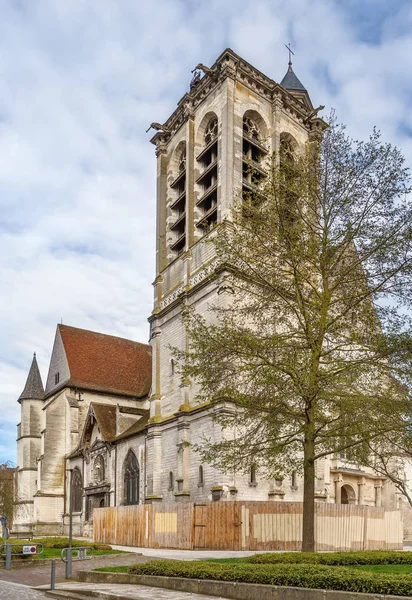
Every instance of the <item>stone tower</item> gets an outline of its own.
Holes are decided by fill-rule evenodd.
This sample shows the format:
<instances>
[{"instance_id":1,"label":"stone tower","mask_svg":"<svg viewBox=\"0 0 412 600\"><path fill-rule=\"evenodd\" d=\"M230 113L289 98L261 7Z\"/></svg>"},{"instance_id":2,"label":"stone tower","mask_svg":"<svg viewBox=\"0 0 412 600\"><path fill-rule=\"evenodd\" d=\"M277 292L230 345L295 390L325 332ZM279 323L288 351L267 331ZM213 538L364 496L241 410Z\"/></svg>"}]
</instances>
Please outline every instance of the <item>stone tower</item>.
<instances>
[{"instance_id":1,"label":"stone tower","mask_svg":"<svg viewBox=\"0 0 412 600\"><path fill-rule=\"evenodd\" d=\"M21 532L32 531L34 524L34 495L37 490L37 466L41 451L41 435L42 427L44 389L35 354L33 359L24 389L18 400L21 405L21 422L17 427L17 460L19 466L15 475L15 498L14 531Z\"/></svg>"},{"instance_id":2,"label":"stone tower","mask_svg":"<svg viewBox=\"0 0 412 600\"><path fill-rule=\"evenodd\" d=\"M221 288L225 273L217 273L213 249L207 242L215 227L230 216L234 199L254 187L248 166L252 163L257 174L265 158L285 145L293 150L304 144L322 127L307 92L294 73L291 64L281 84L276 83L227 48L210 68L199 65L191 83L190 91L181 98L175 111L163 125L156 123L152 125L157 131L151 141L156 145L157 167L157 235L156 278L154 284L154 309L150 318L153 365L151 408L151 426L148 431L147 454L153 472L148 474L147 499L152 501L182 496L193 500L210 498L210 491L234 485L226 476L206 466L199 465L187 442L197 441L201 431L214 435L213 426L206 415L207 410L195 404L195 388L188 382L181 383L170 350L171 346L184 350L188 342L181 316L182 302L194 307L205 316L209 302L227 302Z\"/></svg>"}]
</instances>

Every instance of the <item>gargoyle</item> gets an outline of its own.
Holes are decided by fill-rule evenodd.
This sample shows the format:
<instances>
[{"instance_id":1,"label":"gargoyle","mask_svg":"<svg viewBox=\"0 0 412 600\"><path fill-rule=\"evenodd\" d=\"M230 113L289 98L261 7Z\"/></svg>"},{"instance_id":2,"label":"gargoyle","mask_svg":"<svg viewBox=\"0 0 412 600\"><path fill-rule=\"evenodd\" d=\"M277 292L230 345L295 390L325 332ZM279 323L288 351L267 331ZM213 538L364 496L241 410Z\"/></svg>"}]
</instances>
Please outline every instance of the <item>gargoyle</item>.
<instances>
[{"instance_id":1,"label":"gargoyle","mask_svg":"<svg viewBox=\"0 0 412 600\"><path fill-rule=\"evenodd\" d=\"M216 71L215 69L211 69L207 67L201 63L199 63L192 71L192 73L198 70L200 70L204 72L206 74L212 75L216 73Z\"/></svg>"},{"instance_id":2,"label":"gargoyle","mask_svg":"<svg viewBox=\"0 0 412 600\"><path fill-rule=\"evenodd\" d=\"M156 131L160 131L165 133L169 133L169 129L164 125L159 123L153 122L146 131L146 133L149 132L150 129L155 129Z\"/></svg>"},{"instance_id":3,"label":"gargoyle","mask_svg":"<svg viewBox=\"0 0 412 600\"><path fill-rule=\"evenodd\" d=\"M305 122L309 122L310 121L317 116L318 112L324 109L325 107L324 105L320 105L320 106L310 112L308 116L305 118Z\"/></svg>"}]
</instances>

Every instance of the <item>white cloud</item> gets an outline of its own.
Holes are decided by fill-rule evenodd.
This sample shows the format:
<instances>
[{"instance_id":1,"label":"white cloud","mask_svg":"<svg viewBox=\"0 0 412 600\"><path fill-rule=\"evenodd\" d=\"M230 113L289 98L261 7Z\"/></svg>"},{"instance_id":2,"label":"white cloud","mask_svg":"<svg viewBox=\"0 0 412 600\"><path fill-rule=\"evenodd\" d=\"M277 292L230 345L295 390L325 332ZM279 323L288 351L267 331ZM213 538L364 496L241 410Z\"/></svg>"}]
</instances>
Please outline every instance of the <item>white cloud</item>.
<instances>
[{"instance_id":1,"label":"white cloud","mask_svg":"<svg viewBox=\"0 0 412 600\"><path fill-rule=\"evenodd\" d=\"M155 242L155 153L145 132L151 121L163 121L173 111L179 98L187 91L192 69L199 61L210 65L227 45L279 82L287 68L287 53L284 44L291 41L296 52L294 70L310 92L313 102L336 108L338 116L355 136L365 137L375 123L383 128L385 138L402 145L410 162L412 146L406 127L412 128L410 71L412 66L411 8L408 2L393 2L385 21L380 18L386 3L374 2L358 17L359 3L322 0L213 0L207 3L196 0L112 1L24 0L3 3L0 30L0 281L0 344L0 457L15 459L15 425L19 418L18 396L22 390L34 350L45 379L56 324L62 318L65 323L146 341L148 336L147 317L151 311Z\"/></svg>"}]
</instances>

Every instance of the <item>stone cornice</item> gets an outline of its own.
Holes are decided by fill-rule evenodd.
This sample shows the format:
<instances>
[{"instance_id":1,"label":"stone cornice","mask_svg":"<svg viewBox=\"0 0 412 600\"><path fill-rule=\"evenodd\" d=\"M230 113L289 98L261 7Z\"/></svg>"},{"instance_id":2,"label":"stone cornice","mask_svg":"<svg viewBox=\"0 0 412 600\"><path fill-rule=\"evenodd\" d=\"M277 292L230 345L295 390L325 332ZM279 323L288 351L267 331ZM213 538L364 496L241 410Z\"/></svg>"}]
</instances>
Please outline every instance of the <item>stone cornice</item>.
<instances>
[{"instance_id":1,"label":"stone cornice","mask_svg":"<svg viewBox=\"0 0 412 600\"><path fill-rule=\"evenodd\" d=\"M321 119L317 118L309 120L306 119L313 109L308 93L304 93L299 98L291 92L287 90L228 48L220 55L212 66L209 72L204 75L198 84L181 98L176 109L165 123L165 131L158 131L150 140L157 148L157 154L165 152L168 142L177 131L185 124L188 119L193 117L195 109L206 99L216 86L228 78L241 83L273 105L281 103L283 110L297 119L310 131L327 126Z\"/></svg>"}]
</instances>

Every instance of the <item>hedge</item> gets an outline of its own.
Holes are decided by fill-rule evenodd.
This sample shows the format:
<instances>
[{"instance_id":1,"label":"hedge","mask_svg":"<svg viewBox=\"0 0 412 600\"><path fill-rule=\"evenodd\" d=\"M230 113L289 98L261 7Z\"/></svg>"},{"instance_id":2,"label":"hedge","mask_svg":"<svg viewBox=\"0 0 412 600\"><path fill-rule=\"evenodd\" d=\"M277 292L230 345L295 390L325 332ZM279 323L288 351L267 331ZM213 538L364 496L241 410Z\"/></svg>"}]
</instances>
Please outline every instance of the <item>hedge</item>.
<instances>
[{"instance_id":1,"label":"hedge","mask_svg":"<svg viewBox=\"0 0 412 600\"><path fill-rule=\"evenodd\" d=\"M140 564L131 565L127 571L132 574L149 575L227 581L320 589L341 590L345 591L406 596L412 596L412 577L408 575L391 575L357 572L345 567L332 567L323 565L297 564L292 565L284 564L225 564L209 563L202 561L190 562L184 561L163 560Z\"/></svg>"},{"instance_id":2,"label":"hedge","mask_svg":"<svg viewBox=\"0 0 412 600\"><path fill-rule=\"evenodd\" d=\"M342 566L357 565L401 564L412 564L412 552L380 551L362 551L364 552L320 553L268 553L255 555L246 559L246 563L261 564L276 564L280 563L287 564L305 563Z\"/></svg>"},{"instance_id":3,"label":"hedge","mask_svg":"<svg viewBox=\"0 0 412 600\"><path fill-rule=\"evenodd\" d=\"M69 539L66 537L41 537L33 538L32 540L23 542L17 538L10 537L9 543L18 544L22 546L27 545L42 544L44 548L62 549L68 547L69 543ZM79 547L91 547L95 551L107 551L113 549L110 545L93 542L74 540L72 542L72 547L76 548ZM18 546L15 550L14 551L18 551Z\"/></svg>"}]
</instances>

